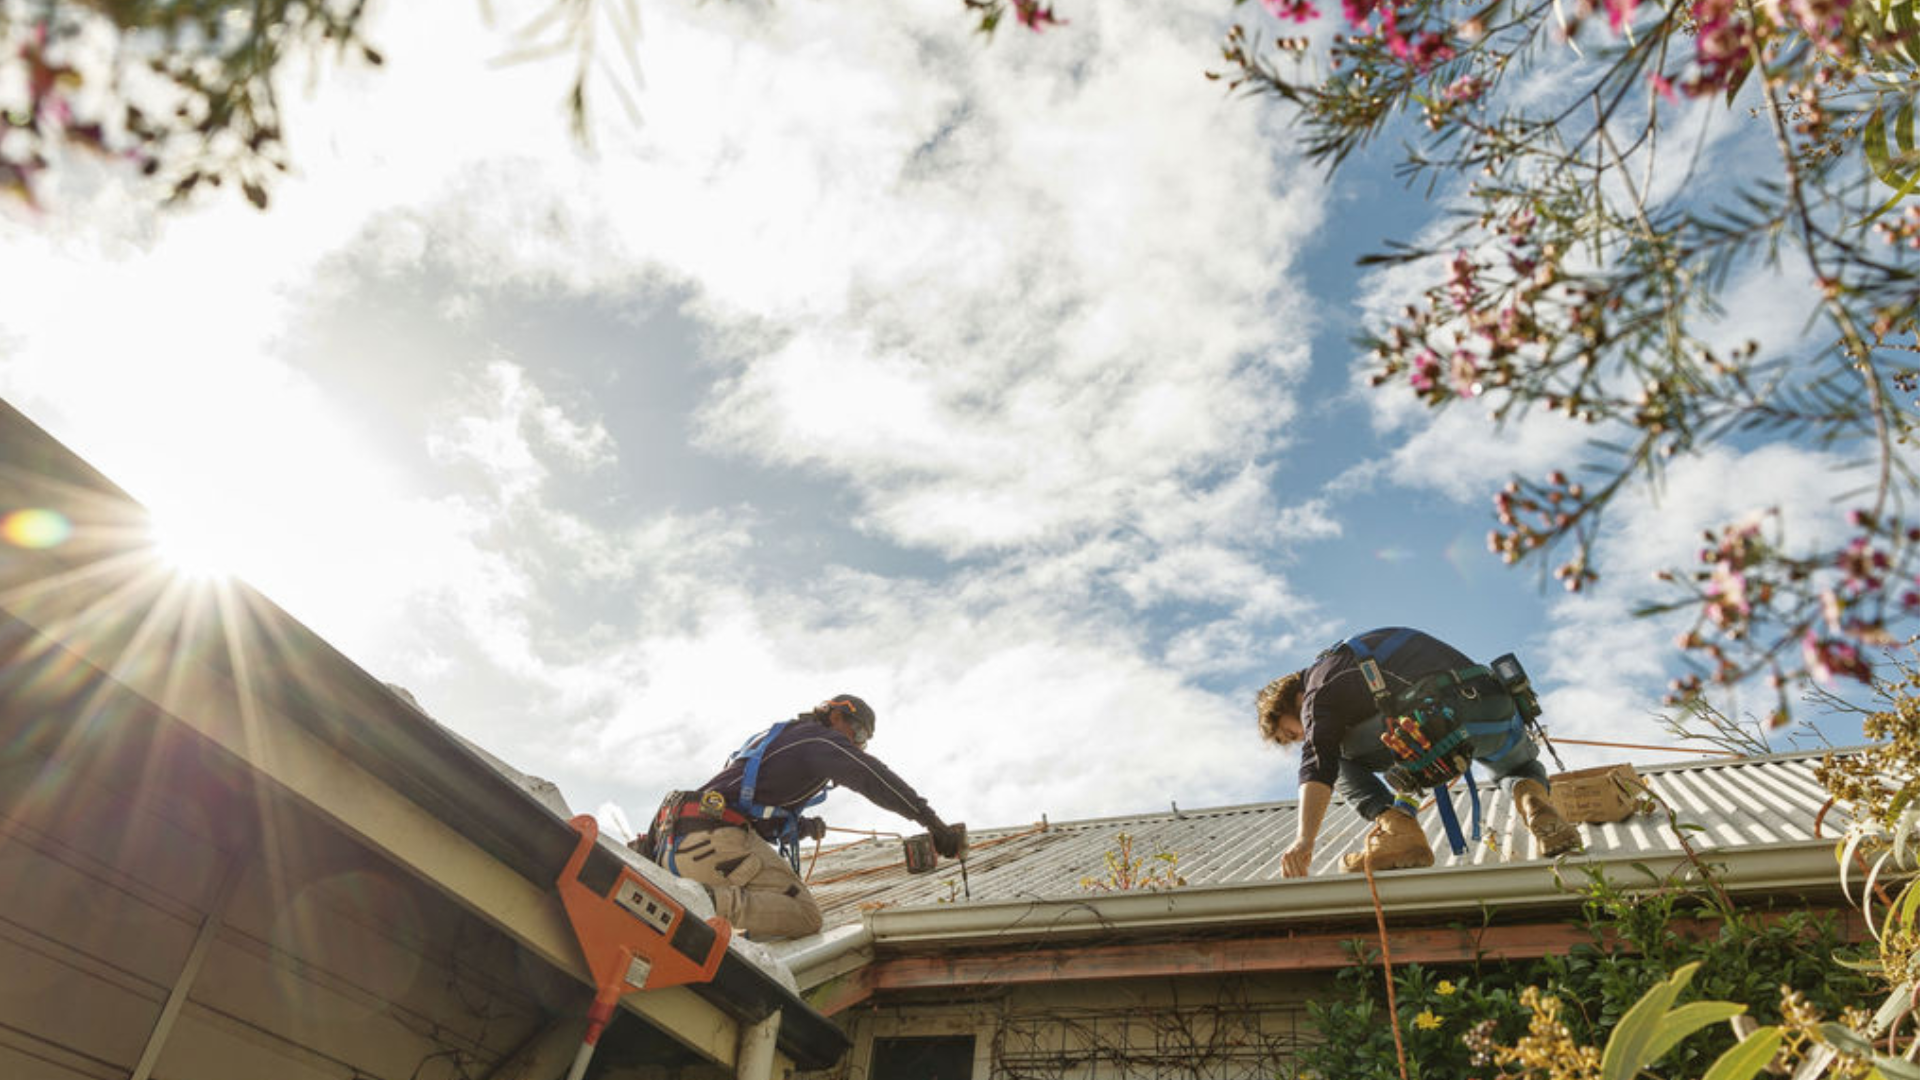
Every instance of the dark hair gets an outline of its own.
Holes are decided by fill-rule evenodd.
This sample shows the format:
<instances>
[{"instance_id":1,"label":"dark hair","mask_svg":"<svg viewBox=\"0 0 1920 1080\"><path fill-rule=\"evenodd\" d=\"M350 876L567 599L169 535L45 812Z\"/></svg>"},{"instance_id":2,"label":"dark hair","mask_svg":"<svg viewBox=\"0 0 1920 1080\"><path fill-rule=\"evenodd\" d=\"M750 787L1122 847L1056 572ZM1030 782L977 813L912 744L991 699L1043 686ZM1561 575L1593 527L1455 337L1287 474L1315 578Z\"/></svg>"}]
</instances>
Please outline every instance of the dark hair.
<instances>
[{"instance_id":1,"label":"dark hair","mask_svg":"<svg viewBox=\"0 0 1920 1080\"><path fill-rule=\"evenodd\" d=\"M1297 714L1304 684L1304 672L1292 672L1272 680L1257 694L1255 704L1260 731L1265 740L1281 745L1287 745L1298 740L1293 736L1280 730L1279 723L1282 714Z\"/></svg>"}]
</instances>

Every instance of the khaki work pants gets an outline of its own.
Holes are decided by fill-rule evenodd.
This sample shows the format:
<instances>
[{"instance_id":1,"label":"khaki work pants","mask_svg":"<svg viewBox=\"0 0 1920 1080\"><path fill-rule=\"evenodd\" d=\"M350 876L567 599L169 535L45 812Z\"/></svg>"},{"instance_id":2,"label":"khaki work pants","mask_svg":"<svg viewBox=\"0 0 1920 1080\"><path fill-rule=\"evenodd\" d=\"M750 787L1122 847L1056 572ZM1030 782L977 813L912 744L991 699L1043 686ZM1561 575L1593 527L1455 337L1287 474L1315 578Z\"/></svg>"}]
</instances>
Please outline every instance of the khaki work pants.
<instances>
[{"instance_id":1,"label":"khaki work pants","mask_svg":"<svg viewBox=\"0 0 1920 1080\"><path fill-rule=\"evenodd\" d=\"M810 936L820 930L823 916L805 884L773 846L745 827L724 826L687 832L678 839L671 867L678 875L711 887L717 914L739 930L756 940Z\"/></svg>"}]
</instances>

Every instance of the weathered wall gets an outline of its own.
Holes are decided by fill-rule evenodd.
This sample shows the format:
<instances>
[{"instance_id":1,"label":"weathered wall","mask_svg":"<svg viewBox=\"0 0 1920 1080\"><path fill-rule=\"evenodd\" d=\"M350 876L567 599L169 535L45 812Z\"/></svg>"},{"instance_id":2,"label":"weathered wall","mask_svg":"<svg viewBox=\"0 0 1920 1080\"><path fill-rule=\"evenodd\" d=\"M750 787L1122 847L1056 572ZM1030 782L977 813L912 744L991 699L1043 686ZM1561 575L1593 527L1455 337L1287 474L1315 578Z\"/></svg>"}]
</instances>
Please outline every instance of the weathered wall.
<instances>
[{"instance_id":1,"label":"weathered wall","mask_svg":"<svg viewBox=\"0 0 1920 1080\"><path fill-rule=\"evenodd\" d=\"M152 1077L200 1080L422 1080L485 1075L549 1021L549 1004L577 1005L579 990L544 965L526 962L513 943L441 895L251 782L245 771L131 704L95 699L95 718L125 731L108 751L76 741L52 756L11 747L0 763L0 1018L0 1075L10 1080L129 1077L146 1052L170 993L185 984L185 1000L153 1058ZM182 983L208 918L215 921L190 984Z\"/></svg>"},{"instance_id":2,"label":"weathered wall","mask_svg":"<svg viewBox=\"0 0 1920 1080\"><path fill-rule=\"evenodd\" d=\"M1291 1057L1294 1047L1313 1036L1306 1023L1305 1002L1321 980L1295 976L1235 976L1032 985L988 994L976 1000L945 1003L891 1003L857 1007L840 1016L857 1042L840 1069L821 1080L890 1080L871 1069L875 1040L904 1037L973 1036L972 1080L1138 1080L1203 1076L1229 1080L1270 1080Z\"/></svg>"}]
</instances>

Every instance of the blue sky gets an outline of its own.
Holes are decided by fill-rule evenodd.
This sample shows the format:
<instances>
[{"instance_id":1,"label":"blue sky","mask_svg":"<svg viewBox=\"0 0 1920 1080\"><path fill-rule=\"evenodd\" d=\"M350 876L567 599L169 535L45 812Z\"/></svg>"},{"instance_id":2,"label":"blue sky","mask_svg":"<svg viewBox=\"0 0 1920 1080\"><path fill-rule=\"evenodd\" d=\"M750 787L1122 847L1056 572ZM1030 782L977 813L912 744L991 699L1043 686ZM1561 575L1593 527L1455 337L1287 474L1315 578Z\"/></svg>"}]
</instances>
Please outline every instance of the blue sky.
<instances>
[{"instance_id":1,"label":"blue sky","mask_svg":"<svg viewBox=\"0 0 1920 1080\"><path fill-rule=\"evenodd\" d=\"M1356 270L1356 256L1432 226L1438 208L1393 182L1382 150L1331 182L1292 151L1273 103L1233 99L1207 80L1229 5L1123 0L1058 5L1068 27L981 40L957 2L661 3L643 5L636 121L602 94L590 153L570 143L561 111L564 65L498 64L509 38L474 12L376 7L368 35L389 59L385 70L330 69L287 94L294 171L263 216L233 199L159 217L98 162L70 161L44 215L0 215L0 393L150 505L180 549L209 551L382 679L407 687L439 720L563 789L575 807L644 816L665 789L701 782L747 734L840 691L864 694L881 713L875 749L951 819L998 824L1291 797L1296 756L1257 743L1249 701L1260 685L1344 634L1387 623L1419 624L1481 657L1517 650L1545 692L1552 731L1571 737L1667 743L1656 714L1676 627L1627 617L1651 571L1684 555L1698 529L1777 500L1817 531L1832 462L1784 447L1731 450L1675 469L1660 502L1623 505L1604 543L1616 572L1594 594L1570 597L1486 555L1490 492L1508 475L1577 462L1583 433L1537 418L1500 432L1469 408L1434 417L1391 394L1366 392L1355 328L1405 295L1406 278ZM1743 283L1733 317L1778 313L1779 282ZM826 806L835 825L891 821L845 794ZM1568 748L1570 766L1622 756Z\"/></svg>"}]
</instances>

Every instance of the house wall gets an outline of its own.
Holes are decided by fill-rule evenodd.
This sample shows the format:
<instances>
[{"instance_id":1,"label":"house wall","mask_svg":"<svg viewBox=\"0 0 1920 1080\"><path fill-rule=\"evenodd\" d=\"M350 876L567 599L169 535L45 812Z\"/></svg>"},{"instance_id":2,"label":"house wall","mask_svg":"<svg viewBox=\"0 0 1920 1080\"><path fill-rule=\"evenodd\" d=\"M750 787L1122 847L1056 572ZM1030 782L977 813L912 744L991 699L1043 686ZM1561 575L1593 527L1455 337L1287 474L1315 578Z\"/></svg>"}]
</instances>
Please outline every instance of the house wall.
<instances>
[{"instance_id":1,"label":"house wall","mask_svg":"<svg viewBox=\"0 0 1920 1080\"><path fill-rule=\"evenodd\" d=\"M123 702L96 698L94 720L125 736L92 744L76 738L48 753L10 747L0 762L0 1032L0 1078L27 1080L130 1077L145 1057L159 1080L436 1080L488 1076L557 1016L584 1009L584 991L448 899L258 783L246 770L167 722ZM175 1018L162 1025L163 1008L174 993L182 994ZM86 723L60 725L77 736Z\"/></svg>"},{"instance_id":2,"label":"house wall","mask_svg":"<svg viewBox=\"0 0 1920 1080\"><path fill-rule=\"evenodd\" d=\"M1138 1080L1203 1076L1223 1080L1268 1080L1281 1073L1298 1045L1313 1038L1304 1005L1327 979L1319 975L1273 975L1048 983L1018 987L970 1001L924 1002L899 1001L858 1007L841 1016L856 1044L837 1071L813 1075L820 1080L922 1080L926 1077L886 1077L873 1070L875 1040L905 1037L973 1036L972 1080Z\"/></svg>"}]
</instances>

